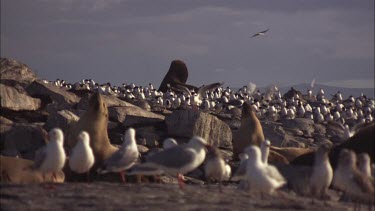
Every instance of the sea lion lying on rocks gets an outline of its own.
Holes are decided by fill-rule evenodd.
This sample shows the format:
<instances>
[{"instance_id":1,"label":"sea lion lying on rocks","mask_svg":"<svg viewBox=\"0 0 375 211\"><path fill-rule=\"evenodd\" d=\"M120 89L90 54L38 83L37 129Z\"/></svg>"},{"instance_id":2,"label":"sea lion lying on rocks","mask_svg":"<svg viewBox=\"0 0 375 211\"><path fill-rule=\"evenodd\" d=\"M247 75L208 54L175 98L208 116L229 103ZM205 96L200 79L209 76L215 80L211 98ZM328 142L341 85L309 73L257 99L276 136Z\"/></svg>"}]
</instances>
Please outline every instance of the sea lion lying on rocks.
<instances>
[{"instance_id":1,"label":"sea lion lying on rocks","mask_svg":"<svg viewBox=\"0 0 375 211\"><path fill-rule=\"evenodd\" d=\"M339 145L333 148L329 154L330 161L333 168L336 167L341 150L346 148L352 150L356 153L367 153L370 157L372 163L374 162L375 148L374 141L375 143L375 121L359 129L351 138ZM312 152L307 154L299 156L291 162L291 164L298 165L312 165L314 159L315 153Z\"/></svg>"},{"instance_id":2,"label":"sea lion lying on rocks","mask_svg":"<svg viewBox=\"0 0 375 211\"><path fill-rule=\"evenodd\" d=\"M63 171L58 171L56 174L56 180L52 181L52 173L47 173L45 176L45 180L43 180L43 176L40 171L32 170L31 167L34 163L34 161L29 160L15 157L11 157L5 156L0 155L1 175L0 179L1 183L27 184L35 183L52 182L56 182L60 183L64 182L65 178Z\"/></svg>"}]
</instances>

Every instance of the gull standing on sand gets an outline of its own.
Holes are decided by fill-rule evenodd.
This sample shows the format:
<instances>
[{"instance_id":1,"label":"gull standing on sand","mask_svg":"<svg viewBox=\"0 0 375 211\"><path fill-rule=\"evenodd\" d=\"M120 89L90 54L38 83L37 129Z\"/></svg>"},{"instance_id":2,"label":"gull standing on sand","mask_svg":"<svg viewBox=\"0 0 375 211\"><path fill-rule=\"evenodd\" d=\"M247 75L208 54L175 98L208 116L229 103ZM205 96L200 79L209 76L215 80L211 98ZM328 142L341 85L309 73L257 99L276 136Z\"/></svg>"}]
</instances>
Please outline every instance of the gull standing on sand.
<instances>
[{"instance_id":1,"label":"gull standing on sand","mask_svg":"<svg viewBox=\"0 0 375 211\"><path fill-rule=\"evenodd\" d=\"M164 150L154 154L148 157L146 162L136 166L132 170L131 175L135 174L152 175L162 172L167 173L171 175L177 175L180 188L183 188L183 175L195 169L202 164L204 160L206 155L206 151L205 146L207 146L207 142L201 137L195 136L186 144L173 147ZM155 168L159 170L159 172L154 172Z\"/></svg>"},{"instance_id":2,"label":"gull standing on sand","mask_svg":"<svg viewBox=\"0 0 375 211\"><path fill-rule=\"evenodd\" d=\"M34 164L31 167L31 169L41 171L43 176L43 181L45 181L45 174L52 173L52 182L54 178L57 181L56 173L61 170L64 166L66 159L66 155L63 147L64 137L62 130L58 128L54 128L48 133L49 141L47 145L40 150L38 152L35 156Z\"/></svg>"},{"instance_id":3,"label":"gull standing on sand","mask_svg":"<svg viewBox=\"0 0 375 211\"><path fill-rule=\"evenodd\" d=\"M271 170L271 165L264 164L261 160L261 152L258 146L251 146L247 148L246 147L245 152L249 155L249 159L247 161L247 166L246 170L247 180L251 189L251 191L269 194L271 194L277 189L283 186L286 182L284 178L280 174L274 166L272 166L275 170Z\"/></svg>"},{"instance_id":4,"label":"gull standing on sand","mask_svg":"<svg viewBox=\"0 0 375 211\"><path fill-rule=\"evenodd\" d=\"M78 135L77 140L78 138L78 140L75 146L72 150L72 152L69 158L69 166L71 170L79 174L85 173L86 171L89 175L89 170L93 165L95 160L93 152L90 146L90 139L89 134L85 131L81 131Z\"/></svg>"},{"instance_id":5,"label":"gull standing on sand","mask_svg":"<svg viewBox=\"0 0 375 211\"><path fill-rule=\"evenodd\" d=\"M231 181L237 181L242 180L246 178L246 168L247 164L248 154L244 153L240 153L239 156L240 160L240 164L236 171L233 175L231 179Z\"/></svg>"},{"instance_id":6,"label":"gull standing on sand","mask_svg":"<svg viewBox=\"0 0 375 211\"><path fill-rule=\"evenodd\" d=\"M318 149L315 156L314 167L313 165L312 174L310 180L310 184L311 194L314 196L322 198L326 195L328 188L330 185L332 181L333 176L333 172L329 159L328 154L331 148L331 144L325 143L327 144L322 144Z\"/></svg>"},{"instance_id":7,"label":"gull standing on sand","mask_svg":"<svg viewBox=\"0 0 375 211\"><path fill-rule=\"evenodd\" d=\"M219 188L221 192L221 189L222 181L226 179L227 179L229 173L229 178L231 169L230 167L225 161L220 153L220 150L216 147L210 147L206 156L206 160L204 164L204 167L205 177L208 181L211 180L215 180L219 182Z\"/></svg>"},{"instance_id":8,"label":"gull standing on sand","mask_svg":"<svg viewBox=\"0 0 375 211\"><path fill-rule=\"evenodd\" d=\"M362 153L358 155L358 170L363 174L369 177L372 177L371 172L371 161L369 155L366 153Z\"/></svg>"},{"instance_id":9,"label":"gull standing on sand","mask_svg":"<svg viewBox=\"0 0 375 211\"><path fill-rule=\"evenodd\" d=\"M130 168L137 162L139 157L139 153L136 142L135 135L135 129L131 128L129 128L126 132L124 137L125 139L123 142L121 147L110 157L105 161L102 167L98 169L98 174L102 174L110 172L119 172L121 176L122 182L125 182L125 178L124 171L125 171Z\"/></svg>"},{"instance_id":10,"label":"gull standing on sand","mask_svg":"<svg viewBox=\"0 0 375 211\"><path fill-rule=\"evenodd\" d=\"M367 202L374 203L374 188L373 184L367 176L363 174L357 169L356 162L356 155L353 151L346 149L342 149L339 156L338 165L335 170L333 180L332 182L334 187L344 192L346 196L357 202L364 202L369 203Z\"/></svg>"}]
</instances>

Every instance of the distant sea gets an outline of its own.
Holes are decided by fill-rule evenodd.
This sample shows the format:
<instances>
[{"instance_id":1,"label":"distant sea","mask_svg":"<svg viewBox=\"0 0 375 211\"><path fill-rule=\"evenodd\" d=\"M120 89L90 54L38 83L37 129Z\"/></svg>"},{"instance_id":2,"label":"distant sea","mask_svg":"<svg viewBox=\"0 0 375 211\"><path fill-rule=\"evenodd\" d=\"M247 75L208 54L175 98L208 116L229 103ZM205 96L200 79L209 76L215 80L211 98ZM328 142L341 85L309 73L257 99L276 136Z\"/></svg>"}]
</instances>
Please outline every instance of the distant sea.
<instances>
[{"instance_id":1,"label":"distant sea","mask_svg":"<svg viewBox=\"0 0 375 211\"><path fill-rule=\"evenodd\" d=\"M332 95L336 94L340 90L342 94L344 99L346 99L350 96L358 97L362 93L368 97L373 98L375 98L375 90L372 88L350 88L338 87L330 86L319 84L315 84L315 85L313 89L311 89L310 84L305 83L301 83L301 84L294 85L286 87L278 87L282 95L284 94L291 89L291 87L299 91L303 94L307 94L307 90L310 89L313 91L313 94L317 94L321 87L323 89L325 94L326 98L331 99ZM266 91L268 87L257 87L261 92L262 93Z\"/></svg>"}]
</instances>

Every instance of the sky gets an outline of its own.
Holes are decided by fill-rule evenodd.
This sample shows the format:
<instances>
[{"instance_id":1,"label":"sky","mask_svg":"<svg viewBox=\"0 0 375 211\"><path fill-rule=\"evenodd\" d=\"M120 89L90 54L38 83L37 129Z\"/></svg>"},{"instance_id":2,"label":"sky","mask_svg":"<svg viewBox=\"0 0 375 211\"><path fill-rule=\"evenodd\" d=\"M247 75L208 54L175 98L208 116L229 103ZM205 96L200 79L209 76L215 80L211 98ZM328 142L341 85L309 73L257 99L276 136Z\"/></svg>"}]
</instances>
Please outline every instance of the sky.
<instances>
[{"instance_id":1,"label":"sky","mask_svg":"<svg viewBox=\"0 0 375 211\"><path fill-rule=\"evenodd\" d=\"M13 58L28 65L43 79L52 80L59 78L71 83L90 78L100 83L110 82L115 85L132 82L141 85L146 85L151 82L158 87L167 71L172 60L179 59L185 62L189 71L188 83L198 86L215 82L224 82L224 86L241 87L251 82L261 86L273 84L284 86L302 83L309 83L315 78L316 83L355 88L374 88L374 0L266 0L255 1L251 0L235 1L215 0L48 0L1 0L1 57ZM268 29L267 35L251 38L252 34Z\"/></svg>"}]
</instances>

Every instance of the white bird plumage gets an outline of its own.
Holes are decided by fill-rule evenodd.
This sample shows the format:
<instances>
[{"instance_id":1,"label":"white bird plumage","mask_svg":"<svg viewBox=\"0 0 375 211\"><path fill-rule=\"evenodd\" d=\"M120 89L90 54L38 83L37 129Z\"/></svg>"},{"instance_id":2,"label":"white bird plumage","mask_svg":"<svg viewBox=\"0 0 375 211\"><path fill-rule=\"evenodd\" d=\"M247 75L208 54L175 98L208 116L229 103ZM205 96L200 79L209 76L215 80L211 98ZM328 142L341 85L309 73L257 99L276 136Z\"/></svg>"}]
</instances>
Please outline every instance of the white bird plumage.
<instances>
[{"instance_id":1,"label":"white bird plumage","mask_svg":"<svg viewBox=\"0 0 375 211\"><path fill-rule=\"evenodd\" d=\"M93 152L90 146L90 139L89 134L85 131L81 131L78 136L77 138L78 140L71 153L69 159L69 166L71 170L75 172L80 174L83 173L88 172L93 165L95 160Z\"/></svg>"},{"instance_id":2,"label":"white bird plumage","mask_svg":"<svg viewBox=\"0 0 375 211\"><path fill-rule=\"evenodd\" d=\"M38 152L35 157L34 163L31 168L34 170L38 170L42 172L43 176L48 173L52 173L53 179L57 180L56 173L64 167L66 159L66 155L63 147L64 139L63 131L58 128L54 128L48 133L49 141L47 145L40 150Z\"/></svg>"},{"instance_id":3,"label":"white bird plumage","mask_svg":"<svg viewBox=\"0 0 375 211\"><path fill-rule=\"evenodd\" d=\"M278 171L274 166L264 164L261 160L261 152L258 146L251 146L247 148L246 147L245 152L249 155L249 159L247 161L247 166L246 170L247 180L251 189L249 190L256 192L271 194L277 189L283 186L286 182L282 175Z\"/></svg>"}]
</instances>

